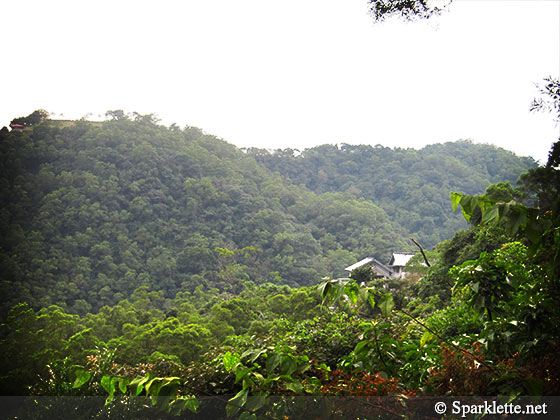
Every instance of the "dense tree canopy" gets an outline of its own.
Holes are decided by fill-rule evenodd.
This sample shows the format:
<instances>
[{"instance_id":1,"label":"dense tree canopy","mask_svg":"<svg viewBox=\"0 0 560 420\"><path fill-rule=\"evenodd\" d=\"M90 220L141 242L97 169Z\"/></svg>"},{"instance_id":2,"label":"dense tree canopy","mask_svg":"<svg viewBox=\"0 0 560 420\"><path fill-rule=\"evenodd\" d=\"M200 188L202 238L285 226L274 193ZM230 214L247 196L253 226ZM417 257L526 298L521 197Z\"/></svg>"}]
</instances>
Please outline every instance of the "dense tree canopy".
<instances>
[{"instance_id":1,"label":"dense tree canopy","mask_svg":"<svg viewBox=\"0 0 560 420\"><path fill-rule=\"evenodd\" d=\"M38 399L20 407L16 416L60 412L64 407L87 418L121 414L125 417L149 418L153 413L135 399L120 401L115 396L147 394L168 417L187 409L211 418L289 418L305 409L310 419L324 408L299 404L291 396L314 395L314 401L333 396L396 397L377 406L382 412L415 414L414 395L555 395L560 391L555 346L559 339L558 169L553 165L531 168L535 163L491 147L462 142L431 146L419 151L363 146L322 146L297 155L292 151L242 151L195 128L162 127L150 116L111 111L107 122L43 121L20 133L1 132L0 226L3 312L0 316L0 393L7 395L104 395L84 411L81 399L58 402ZM354 271L346 281L337 278L342 268L367 254L386 261L390 252L413 248L403 240L412 232L425 242L442 227L447 234L455 232L448 223L438 225L439 197L453 187L472 194L452 193L448 211L461 205L466 228L427 252L431 267L424 266L419 255L408 263L409 278L377 280L369 269ZM342 412L360 409L360 417L372 417L372 406L350 398ZM418 220L432 219L431 229L410 230L406 222L416 215ZM509 183L528 167L516 189Z\"/></svg>"},{"instance_id":2,"label":"dense tree canopy","mask_svg":"<svg viewBox=\"0 0 560 420\"><path fill-rule=\"evenodd\" d=\"M478 145L468 141L430 145L420 150L389 148L380 146L324 145L298 152L288 149L271 153L265 150L250 150L258 162L288 178L295 184L301 184L318 193L331 192L340 192L368 200L383 208L392 221L422 243L425 247L430 248L467 226L461 216L450 213L449 192L462 191L469 194L483 193L490 183L508 182L514 185L521 174L536 165L531 158L519 158L512 153L489 145Z\"/></svg>"},{"instance_id":3,"label":"dense tree canopy","mask_svg":"<svg viewBox=\"0 0 560 420\"><path fill-rule=\"evenodd\" d=\"M257 163L253 157L228 144L193 127L182 129L159 126L152 116L127 115L120 111L110 111L110 120L102 123L46 120L21 133L3 133L0 145L1 260L4 309L24 299L37 308L57 304L78 313L98 310L104 305L117 303L142 285L162 292L170 299L179 291L193 291L199 284L238 294L246 282L261 283L269 281L293 285L311 285L326 275L340 275L344 267L369 254L386 261L392 251L407 248L405 230L394 227L385 212L373 203L344 193L317 194L290 184Z\"/></svg>"},{"instance_id":4,"label":"dense tree canopy","mask_svg":"<svg viewBox=\"0 0 560 420\"><path fill-rule=\"evenodd\" d=\"M10 124L16 124L26 126L31 126L39 123L48 117L48 112L44 110L37 110L25 117L21 117L13 119Z\"/></svg>"}]
</instances>

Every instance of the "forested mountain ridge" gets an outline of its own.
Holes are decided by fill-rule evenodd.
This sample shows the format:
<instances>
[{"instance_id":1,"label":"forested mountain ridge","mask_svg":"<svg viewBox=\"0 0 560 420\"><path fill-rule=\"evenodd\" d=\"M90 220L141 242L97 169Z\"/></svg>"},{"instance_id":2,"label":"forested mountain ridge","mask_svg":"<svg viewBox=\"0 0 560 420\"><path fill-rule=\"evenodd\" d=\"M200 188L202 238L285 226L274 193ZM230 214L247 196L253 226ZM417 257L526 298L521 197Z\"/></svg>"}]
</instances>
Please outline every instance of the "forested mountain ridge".
<instances>
[{"instance_id":1,"label":"forested mountain ridge","mask_svg":"<svg viewBox=\"0 0 560 420\"><path fill-rule=\"evenodd\" d=\"M322 146L304 151L300 157L287 150L272 154L254 149L245 152L196 128L161 127L152 117L136 114L132 118L119 111L109 113L111 120L102 122L42 120L20 132L2 133L0 201L2 205L2 287L4 308L23 300L40 308L55 303L81 314L120 302L140 286L163 291L169 299L179 291L191 291L199 285L238 294L246 281L298 285L314 284L323 276L340 275L342 268L368 255L386 261L392 252L412 249L407 239L411 233L428 247L464 226L464 222L450 212L449 191L454 189L471 193L482 191L493 181L513 180L535 162L492 147L463 142L429 146L419 151L365 146Z\"/></svg>"},{"instance_id":2,"label":"forested mountain ridge","mask_svg":"<svg viewBox=\"0 0 560 420\"><path fill-rule=\"evenodd\" d=\"M560 366L553 349L558 342L558 275L560 268L558 226L558 142L552 149L548 165L523 173L517 191L505 182L491 185L481 197L453 192L450 200L455 211L459 206L471 226L428 252L432 267L412 265L410 278L378 280L369 266L354 270L346 283L335 278L336 271L366 254L383 259L390 251L406 249L406 230L394 225L383 210L354 191L312 193L304 186L295 186L258 163L254 156L194 128L162 127L149 116L111 112L112 120L100 123L46 120L25 125L15 132L0 130L0 262L2 305L0 320L0 392L4 395L107 395L85 410L71 403L69 409L85 418L121 412L124 418L152 418L141 400L114 398L125 394L158 397L156 408L175 415L187 409L209 418L245 418L264 412L267 418L291 418L292 401L276 404L274 396L394 396L400 411L416 412L412 405L401 404L416 395L558 395ZM64 406L33 398L19 410L59 415Z\"/></svg>"},{"instance_id":3,"label":"forested mountain ridge","mask_svg":"<svg viewBox=\"0 0 560 420\"><path fill-rule=\"evenodd\" d=\"M462 191L468 194L481 194L491 183L508 182L514 185L521 174L537 165L533 158L521 158L508 151L489 145L475 144L470 141L458 141L426 146L420 150L361 145L324 145L308 149L301 152L289 149L270 152L260 149L249 149L249 153L271 170L289 178L296 186L301 184L318 193L329 192L344 192L370 201L383 208L392 220L429 248L450 237L457 231L466 227L464 219L460 215L450 212L449 195L451 191Z\"/></svg>"},{"instance_id":4,"label":"forested mountain ridge","mask_svg":"<svg viewBox=\"0 0 560 420\"><path fill-rule=\"evenodd\" d=\"M323 275L330 275L365 255L388 259L390 252L407 248L405 232L394 228L384 211L370 202L339 193L315 194L302 187L290 185L235 147L195 128L162 127L149 116L128 117L121 112L113 112L111 120L99 123L44 120L19 132L2 133L0 144L1 253L3 309L24 300L36 307L44 307L55 303L82 315L128 297L140 286L163 291L170 299L179 291L191 291L198 286L239 293L247 281L300 285L315 284Z\"/></svg>"}]
</instances>

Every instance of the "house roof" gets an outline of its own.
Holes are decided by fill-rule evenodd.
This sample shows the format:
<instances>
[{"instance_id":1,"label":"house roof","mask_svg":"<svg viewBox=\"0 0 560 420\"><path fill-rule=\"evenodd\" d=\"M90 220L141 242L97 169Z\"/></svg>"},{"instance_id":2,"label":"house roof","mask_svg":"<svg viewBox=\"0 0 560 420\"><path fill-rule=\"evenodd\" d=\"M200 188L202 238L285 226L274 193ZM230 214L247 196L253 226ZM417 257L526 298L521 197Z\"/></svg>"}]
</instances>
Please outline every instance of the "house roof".
<instances>
[{"instance_id":1,"label":"house roof","mask_svg":"<svg viewBox=\"0 0 560 420\"><path fill-rule=\"evenodd\" d=\"M374 271L378 274L386 277L390 277L393 273L391 269L380 262L374 258L369 257L362 260L344 269L351 272L356 269L367 265L371 265Z\"/></svg>"},{"instance_id":2,"label":"house roof","mask_svg":"<svg viewBox=\"0 0 560 420\"><path fill-rule=\"evenodd\" d=\"M361 267L370 263L375 260L373 259L375 258L366 258L352 265L345 268L346 271L350 271L350 272L357 268Z\"/></svg>"},{"instance_id":3,"label":"house roof","mask_svg":"<svg viewBox=\"0 0 560 420\"><path fill-rule=\"evenodd\" d=\"M390 266L400 266L404 267L408 262L414 255L415 254L397 253L393 253L391 259L389 263Z\"/></svg>"}]
</instances>

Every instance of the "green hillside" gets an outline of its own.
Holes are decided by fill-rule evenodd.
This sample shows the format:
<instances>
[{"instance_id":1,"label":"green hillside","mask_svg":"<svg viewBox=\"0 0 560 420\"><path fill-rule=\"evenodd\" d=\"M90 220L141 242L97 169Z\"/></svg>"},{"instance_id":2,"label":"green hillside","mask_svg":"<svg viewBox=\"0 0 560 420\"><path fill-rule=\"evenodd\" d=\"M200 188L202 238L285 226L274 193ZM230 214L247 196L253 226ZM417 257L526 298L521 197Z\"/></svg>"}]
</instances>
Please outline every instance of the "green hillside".
<instances>
[{"instance_id":1,"label":"green hillside","mask_svg":"<svg viewBox=\"0 0 560 420\"><path fill-rule=\"evenodd\" d=\"M521 158L508 151L490 145L474 144L468 140L427 146L420 150L344 144L340 146L326 145L304 150L300 153L290 149L276 151L272 153L259 149L251 149L250 153L262 164L292 181L296 185L304 185L316 193L333 192L342 192L374 202L386 211L392 221L429 248L450 237L457 231L466 227L464 219L459 215L451 212L449 194L453 191L461 191L470 194L481 194L490 184L507 181L514 185L521 174L537 165L532 158Z\"/></svg>"},{"instance_id":2,"label":"green hillside","mask_svg":"<svg viewBox=\"0 0 560 420\"><path fill-rule=\"evenodd\" d=\"M254 157L221 140L192 127L183 128L159 126L150 116L135 115L132 119L119 112L111 112L112 120L100 123L45 120L20 132L1 133L0 149L1 261L3 309L24 300L39 308L55 303L80 314L114 304L131 295L136 288L143 285L172 299L178 291L192 291L198 286L236 293L244 289L246 282L286 284L296 286L315 284L325 275L340 275L342 268L369 254L386 261L392 251L408 248L404 230L395 229L386 213L371 202L343 193L312 193L305 188L291 185L256 162Z\"/></svg>"},{"instance_id":3,"label":"green hillside","mask_svg":"<svg viewBox=\"0 0 560 420\"><path fill-rule=\"evenodd\" d=\"M320 147L295 157L293 152L244 152L195 128L162 127L149 116L113 111L109 122L61 121L24 119L17 131L0 130L0 236L1 240L0 395L99 396L84 406L85 399L32 398L7 407L10 418L78 418L167 418L180 414L195 418L303 418L323 418L324 404L332 397L351 397L337 413L360 412L359 418L379 418L366 400L354 396L395 398L378 407L414 415L423 396L508 395L511 401L521 395L559 395L559 366L554 349L558 341L560 251L558 187L560 183L558 143L553 147L547 166L531 169L521 176L519 190L506 183L493 184L484 195L452 194L450 200L471 224L427 253L431 266L421 264L419 254L410 261L405 278L379 279L368 265L354 270L347 282L335 278L344 266L367 254L386 261L391 251L410 249L403 219L396 225L384 210L363 198L360 191L379 184L398 208L391 209L399 218L405 202L409 217L426 217L438 208L436 184L450 188L451 179L470 193L484 187L484 174L494 180L514 178L521 164L533 164L497 149L463 142L428 147L419 152L357 146ZM361 160L372 162L379 153L391 165L370 171L379 179L372 183ZM352 156L351 149L359 157L339 165L348 167L346 180L328 177L338 171L335 158ZM316 163L305 166L313 192L296 180L310 155ZM296 398L309 395L317 404L298 406ZM138 395L152 397L153 408L137 399ZM279 169L290 173L291 182L280 175ZM343 192L328 191L339 183Z\"/></svg>"}]
</instances>

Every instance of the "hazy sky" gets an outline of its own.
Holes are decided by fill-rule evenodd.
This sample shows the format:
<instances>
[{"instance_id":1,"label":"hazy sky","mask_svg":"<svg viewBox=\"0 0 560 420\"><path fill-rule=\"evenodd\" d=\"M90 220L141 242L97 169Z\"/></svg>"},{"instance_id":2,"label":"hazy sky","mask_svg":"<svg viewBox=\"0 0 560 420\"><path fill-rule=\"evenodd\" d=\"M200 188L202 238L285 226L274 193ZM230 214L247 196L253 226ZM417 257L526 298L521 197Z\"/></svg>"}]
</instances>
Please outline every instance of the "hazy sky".
<instances>
[{"instance_id":1,"label":"hazy sky","mask_svg":"<svg viewBox=\"0 0 560 420\"><path fill-rule=\"evenodd\" d=\"M57 1L1 0L0 46L4 56L1 72L0 126L9 124L10 120L43 107L57 118L80 118L91 112L92 120L112 109L156 114L164 124L193 125L241 147L282 148L304 148L326 143L374 144L419 148L427 144L465 139L496 145L543 161L560 132L551 115L529 113L529 103L538 94L535 85L546 76L560 76L560 1L518 0L455 0L445 14L432 20L407 23L397 20L375 25L367 13L367 0L261 0Z\"/></svg>"}]
</instances>

